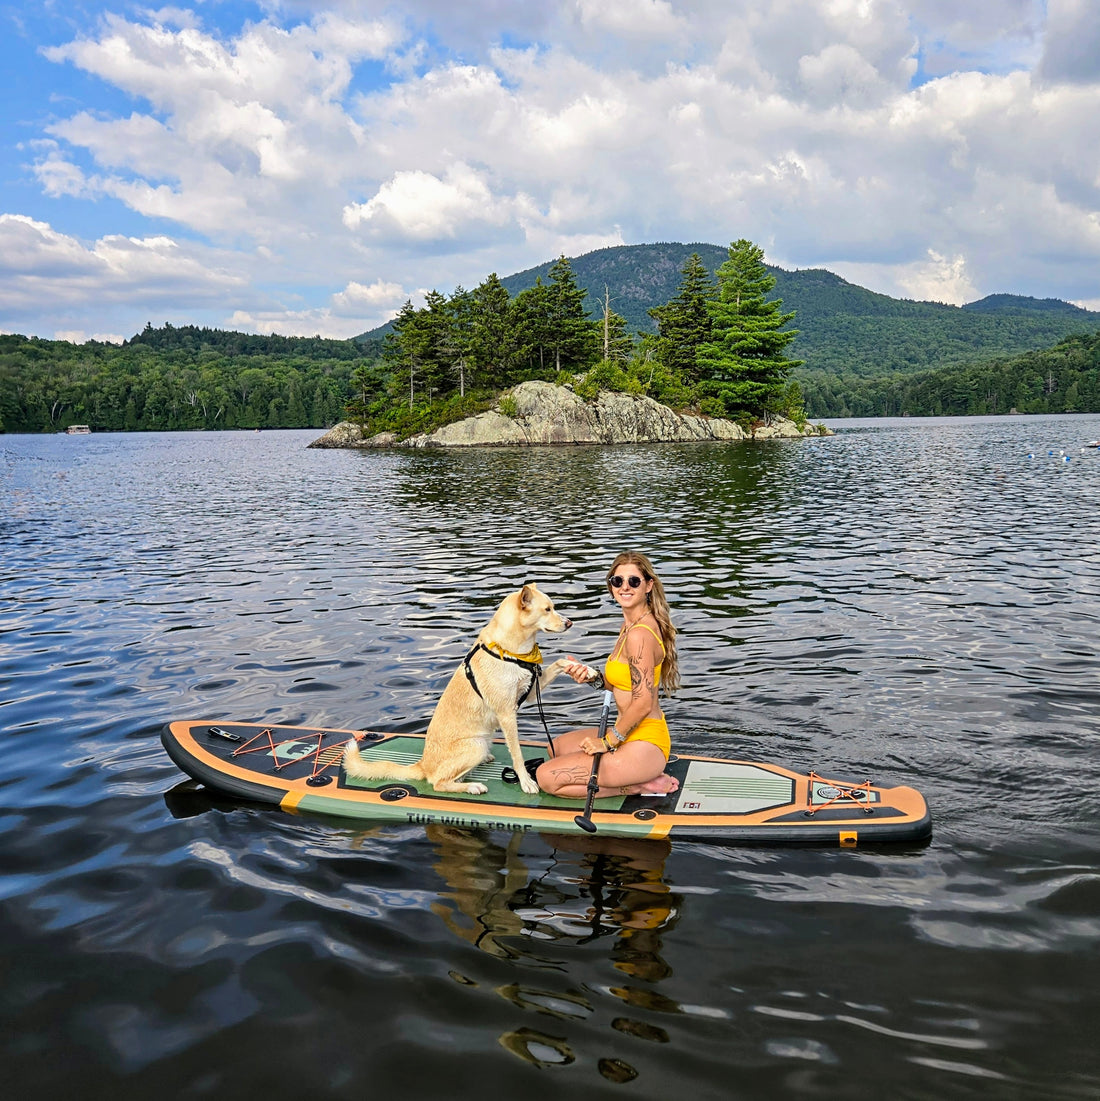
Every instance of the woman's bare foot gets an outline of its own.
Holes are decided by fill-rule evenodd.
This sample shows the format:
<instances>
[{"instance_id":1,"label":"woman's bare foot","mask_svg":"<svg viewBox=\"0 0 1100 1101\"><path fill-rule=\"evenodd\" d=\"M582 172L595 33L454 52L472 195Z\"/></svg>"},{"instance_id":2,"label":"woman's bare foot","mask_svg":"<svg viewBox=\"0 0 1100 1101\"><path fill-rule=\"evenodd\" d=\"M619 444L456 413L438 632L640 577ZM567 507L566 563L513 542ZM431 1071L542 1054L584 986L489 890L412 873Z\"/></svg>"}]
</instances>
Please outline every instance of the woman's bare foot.
<instances>
[{"instance_id":1,"label":"woman's bare foot","mask_svg":"<svg viewBox=\"0 0 1100 1101\"><path fill-rule=\"evenodd\" d=\"M637 793L643 795L664 795L671 794L677 791L679 787L679 781L665 772L653 779L637 786Z\"/></svg>"}]
</instances>

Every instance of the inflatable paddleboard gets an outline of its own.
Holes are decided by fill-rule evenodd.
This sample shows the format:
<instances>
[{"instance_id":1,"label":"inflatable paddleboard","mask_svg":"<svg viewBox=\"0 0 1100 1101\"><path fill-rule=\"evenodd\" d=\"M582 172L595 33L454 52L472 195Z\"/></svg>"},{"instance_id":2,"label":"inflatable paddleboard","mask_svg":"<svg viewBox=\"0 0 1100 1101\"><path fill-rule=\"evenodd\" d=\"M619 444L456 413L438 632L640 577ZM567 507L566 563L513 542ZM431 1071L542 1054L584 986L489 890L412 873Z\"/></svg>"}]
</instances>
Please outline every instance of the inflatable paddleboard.
<instances>
[{"instance_id":1,"label":"inflatable paddleboard","mask_svg":"<svg viewBox=\"0 0 1100 1101\"><path fill-rule=\"evenodd\" d=\"M362 757L408 764L421 758L424 735L204 721L174 721L164 728L161 741L180 770L209 788L290 811L405 824L440 824L472 828L581 834L577 820L585 801L523 793L503 741L493 743L494 760L468 772L466 779L487 784L486 795L436 793L428 783L350 780L342 767L343 744L356 738ZM852 847L868 844L924 841L931 836L931 817L923 795L910 787L886 787L797 772L772 764L674 754L666 770L680 782L677 792L660 796L618 796L596 800L589 819L599 835L736 843L813 843ZM548 754L547 743L522 742L522 751L531 768Z\"/></svg>"}]
</instances>

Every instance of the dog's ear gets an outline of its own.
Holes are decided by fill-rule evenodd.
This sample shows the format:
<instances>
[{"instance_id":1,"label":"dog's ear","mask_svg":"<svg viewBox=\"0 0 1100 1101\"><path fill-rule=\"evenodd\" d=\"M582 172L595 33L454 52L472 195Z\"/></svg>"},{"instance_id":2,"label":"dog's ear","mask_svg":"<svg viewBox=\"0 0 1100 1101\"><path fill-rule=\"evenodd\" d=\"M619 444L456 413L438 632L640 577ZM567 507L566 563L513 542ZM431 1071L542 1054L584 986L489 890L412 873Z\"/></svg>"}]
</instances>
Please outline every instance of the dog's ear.
<instances>
[{"instance_id":1,"label":"dog's ear","mask_svg":"<svg viewBox=\"0 0 1100 1101\"><path fill-rule=\"evenodd\" d=\"M535 598L537 591L537 586L533 583L527 582L523 587L519 594L521 607L526 609L531 605Z\"/></svg>"}]
</instances>

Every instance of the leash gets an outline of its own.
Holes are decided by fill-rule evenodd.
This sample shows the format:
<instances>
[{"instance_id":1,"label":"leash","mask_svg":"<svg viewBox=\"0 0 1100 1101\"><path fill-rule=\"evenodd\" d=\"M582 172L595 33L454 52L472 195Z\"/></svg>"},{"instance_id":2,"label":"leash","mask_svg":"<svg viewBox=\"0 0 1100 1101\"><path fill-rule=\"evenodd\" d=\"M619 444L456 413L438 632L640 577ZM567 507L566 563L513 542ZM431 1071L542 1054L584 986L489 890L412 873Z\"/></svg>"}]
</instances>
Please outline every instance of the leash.
<instances>
[{"instance_id":1,"label":"leash","mask_svg":"<svg viewBox=\"0 0 1100 1101\"><path fill-rule=\"evenodd\" d=\"M542 654L537 644L531 651L523 655L517 655L505 650L498 644L486 644L478 641L466 655L463 663L466 676L471 686L479 698L484 698L472 669L472 658L480 650L499 660L515 664L523 668L530 674L531 678L526 690L518 697L517 708L525 703L533 690L535 694L537 710L545 732L551 756L555 755L553 743L544 714L540 682Z\"/></svg>"}]
</instances>

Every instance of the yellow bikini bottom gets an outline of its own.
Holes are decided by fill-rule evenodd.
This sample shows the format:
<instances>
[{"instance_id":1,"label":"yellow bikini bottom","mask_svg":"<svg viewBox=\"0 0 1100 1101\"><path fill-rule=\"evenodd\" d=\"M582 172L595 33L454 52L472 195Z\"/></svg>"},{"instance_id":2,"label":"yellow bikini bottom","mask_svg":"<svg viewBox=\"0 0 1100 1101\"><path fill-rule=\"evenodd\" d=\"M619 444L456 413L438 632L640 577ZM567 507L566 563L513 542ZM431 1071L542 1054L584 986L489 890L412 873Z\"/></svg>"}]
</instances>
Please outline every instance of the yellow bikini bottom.
<instances>
[{"instance_id":1,"label":"yellow bikini bottom","mask_svg":"<svg viewBox=\"0 0 1100 1101\"><path fill-rule=\"evenodd\" d=\"M626 742L637 741L645 741L655 745L661 750L667 762L671 752L671 742L669 730L665 717L646 717L626 738Z\"/></svg>"}]
</instances>

